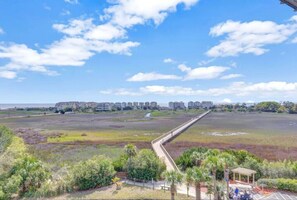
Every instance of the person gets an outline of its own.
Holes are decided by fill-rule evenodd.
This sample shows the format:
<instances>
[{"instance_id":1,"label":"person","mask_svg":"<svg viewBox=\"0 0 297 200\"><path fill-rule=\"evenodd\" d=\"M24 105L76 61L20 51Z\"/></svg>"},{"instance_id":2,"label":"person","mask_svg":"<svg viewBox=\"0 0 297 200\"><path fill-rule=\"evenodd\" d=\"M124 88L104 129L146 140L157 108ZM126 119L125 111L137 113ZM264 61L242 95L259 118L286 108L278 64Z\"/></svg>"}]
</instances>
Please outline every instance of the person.
<instances>
[{"instance_id":1,"label":"person","mask_svg":"<svg viewBox=\"0 0 297 200\"><path fill-rule=\"evenodd\" d=\"M237 197L239 193L239 188L238 190L237 186L234 192Z\"/></svg>"},{"instance_id":2,"label":"person","mask_svg":"<svg viewBox=\"0 0 297 200\"><path fill-rule=\"evenodd\" d=\"M247 192L246 189L243 195L242 195L240 199L243 200L250 200L250 196Z\"/></svg>"}]
</instances>

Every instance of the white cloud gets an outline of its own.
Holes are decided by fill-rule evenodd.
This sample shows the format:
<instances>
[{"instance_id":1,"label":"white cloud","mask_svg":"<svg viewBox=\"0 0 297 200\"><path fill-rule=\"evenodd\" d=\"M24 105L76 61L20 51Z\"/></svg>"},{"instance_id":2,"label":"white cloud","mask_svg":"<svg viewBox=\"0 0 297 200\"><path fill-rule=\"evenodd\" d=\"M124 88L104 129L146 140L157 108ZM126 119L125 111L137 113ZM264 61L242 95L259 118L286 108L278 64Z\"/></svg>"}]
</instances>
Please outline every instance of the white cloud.
<instances>
[{"instance_id":1,"label":"white cloud","mask_svg":"<svg viewBox=\"0 0 297 200\"><path fill-rule=\"evenodd\" d=\"M53 28L60 32L70 36L77 36L85 34L88 31L92 30L95 26L93 23L93 19L91 18L83 20L77 19L72 20L67 24L55 24L54 23Z\"/></svg>"},{"instance_id":2,"label":"white cloud","mask_svg":"<svg viewBox=\"0 0 297 200\"><path fill-rule=\"evenodd\" d=\"M287 24L278 24L274 22L270 21L261 21L241 22L229 20L223 23L217 25L210 30L210 36L217 37L226 35L226 38L220 42L217 46L212 47L206 54L211 57L219 57L236 56L240 54L248 54L261 55L269 51L269 50L264 47L271 44L277 44L281 43L285 41L292 35L297 32L297 23L291 19L291 22Z\"/></svg>"},{"instance_id":3,"label":"white cloud","mask_svg":"<svg viewBox=\"0 0 297 200\"><path fill-rule=\"evenodd\" d=\"M195 96L212 97L225 96L250 97L262 98L267 99L267 98L274 99L282 99L285 97L296 97L297 93L297 82L291 82L293 83L285 82L281 82L275 81L273 82L250 83L240 82L235 82L226 87L213 88L205 89L195 89L190 87L174 86L148 85L148 86L142 87L135 91L135 90L124 89L116 90L101 91L102 94L111 95L129 96L134 95L140 96L149 95L160 95L167 96L165 95L176 96Z\"/></svg>"},{"instance_id":4,"label":"white cloud","mask_svg":"<svg viewBox=\"0 0 297 200\"><path fill-rule=\"evenodd\" d=\"M224 98L226 99L223 99L223 103L227 103L228 104L232 103L232 100L228 98Z\"/></svg>"},{"instance_id":5,"label":"white cloud","mask_svg":"<svg viewBox=\"0 0 297 200\"><path fill-rule=\"evenodd\" d=\"M11 79L17 78L15 77L17 76L15 72L11 71L0 71L0 78Z\"/></svg>"},{"instance_id":6,"label":"white cloud","mask_svg":"<svg viewBox=\"0 0 297 200\"><path fill-rule=\"evenodd\" d=\"M153 72L150 73L139 73L133 76L128 79L127 80L127 81L132 82L142 82L146 81L163 80L177 80L182 78L175 75L172 75L160 74Z\"/></svg>"},{"instance_id":7,"label":"white cloud","mask_svg":"<svg viewBox=\"0 0 297 200\"><path fill-rule=\"evenodd\" d=\"M4 30L0 27L0 34L4 34Z\"/></svg>"},{"instance_id":8,"label":"white cloud","mask_svg":"<svg viewBox=\"0 0 297 200\"><path fill-rule=\"evenodd\" d=\"M178 64L178 70L179 68L182 72L186 72L191 71L191 68L187 66L184 64L180 64L179 66Z\"/></svg>"},{"instance_id":9,"label":"white cloud","mask_svg":"<svg viewBox=\"0 0 297 200\"><path fill-rule=\"evenodd\" d=\"M231 61L230 64L231 67L236 68L237 67L237 63L233 61Z\"/></svg>"},{"instance_id":10,"label":"white cloud","mask_svg":"<svg viewBox=\"0 0 297 200\"><path fill-rule=\"evenodd\" d=\"M296 15L292 17L291 17L290 21L294 21L297 22L297 15Z\"/></svg>"},{"instance_id":11,"label":"white cloud","mask_svg":"<svg viewBox=\"0 0 297 200\"><path fill-rule=\"evenodd\" d=\"M61 15L66 16L71 14L72 13L68 10L63 9L63 12L62 10Z\"/></svg>"},{"instance_id":12,"label":"white cloud","mask_svg":"<svg viewBox=\"0 0 297 200\"><path fill-rule=\"evenodd\" d=\"M184 79L186 80L203 79L212 79L222 76L220 75L231 68L219 66L201 67L192 69L183 64L182 64L177 67L183 72L185 72L187 73Z\"/></svg>"},{"instance_id":13,"label":"white cloud","mask_svg":"<svg viewBox=\"0 0 297 200\"><path fill-rule=\"evenodd\" d=\"M122 38L125 37L126 33L126 30L122 29L124 28L117 27L113 25L109 24L103 24L105 25L100 25L90 31L91 32L86 33L85 37L89 39L102 40L110 40L118 38Z\"/></svg>"},{"instance_id":14,"label":"white cloud","mask_svg":"<svg viewBox=\"0 0 297 200\"><path fill-rule=\"evenodd\" d=\"M175 60L174 60L170 58L167 58L162 61L165 63L175 63Z\"/></svg>"},{"instance_id":15,"label":"white cloud","mask_svg":"<svg viewBox=\"0 0 297 200\"><path fill-rule=\"evenodd\" d=\"M177 5L182 4L187 8L191 7L199 1L197 0L161 0L163 1L157 0L114 0L115 5L109 7L104 10L105 14L104 16L101 16L101 19L109 19L112 23L126 28L131 27L138 24L144 24L151 20L157 25L161 23L167 17L168 13L176 11Z\"/></svg>"},{"instance_id":16,"label":"white cloud","mask_svg":"<svg viewBox=\"0 0 297 200\"><path fill-rule=\"evenodd\" d=\"M80 2L77 0L63 0L67 3L74 4L78 4Z\"/></svg>"},{"instance_id":17,"label":"white cloud","mask_svg":"<svg viewBox=\"0 0 297 200\"><path fill-rule=\"evenodd\" d=\"M134 92L130 90L123 88L122 89L110 90L104 90L100 91L101 94L108 95L126 96L141 96L142 94L138 92Z\"/></svg>"},{"instance_id":18,"label":"white cloud","mask_svg":"<svg viewBox=\"0 0 297 200\"><path fill-rule=\"evenodd\" d=\"M244 76L241 74L230 74L228 75L222 76L221 79L224 80L232 79L242 77Z\"/></svg>"},{"instance_id":19,"label":"white cloud","mask_svg":"<svg viewBox=\"0 0 297 200\"><path fill-rule=\"evenodd\" d=\"M292 42L293 43L297 43L297 37L293 39Z\"/></svg>"},{"instance_id":20,"label":"white cloud","mask_svg":"<svg viewBox=\"0 0 297 200\"><path fill-rule=\"evenodd\" d=\"M52 9L50 6L46 5L44 5L44 9L49 11L53 10Z\"/></svg>"},{"instance_id":21,"label":"white cloud","mask_svg":"<svg viewBox=\"0 0 297 200\"><path fill-rule=\"evenodd\" d=\"M207 60L203 60L198 63L199 66L204 66L214 61L216 59L214 58Z\"/></svg>"},{"instance_id":22,"label":"white cloud","mask_svg":"<svg viewBox=\"0 0 297 200\"><path fill-rule=\"evenodd\" d=\"M149 21L152 21L156 24L160 24L170 12L176 11L177 5L182 4L187 8L198 2L198 0L145 0L114 0L108 2L113 4L104 10L105 15L100 17L105 21L101 24L95 24L93 19L78 19L70 20L68 24L54 24L53 28L63 34L63 38L49 45L44 48L36 47L36 50L28 47L24 44L0 43L0 58L9 59L8 63L0 68L1 71L10 70L16 72L24 70L30 71L34 71L50 75L58 73L47 69L48 66L82 66L91 57L97 53L106 52L116 54L131 55L131 49L140 45L138 42L128 41L127 30L135 25L144 24ZM79 3L78 0L64 0L68 3L75 4Z\"/></svg>"}]
</instances>

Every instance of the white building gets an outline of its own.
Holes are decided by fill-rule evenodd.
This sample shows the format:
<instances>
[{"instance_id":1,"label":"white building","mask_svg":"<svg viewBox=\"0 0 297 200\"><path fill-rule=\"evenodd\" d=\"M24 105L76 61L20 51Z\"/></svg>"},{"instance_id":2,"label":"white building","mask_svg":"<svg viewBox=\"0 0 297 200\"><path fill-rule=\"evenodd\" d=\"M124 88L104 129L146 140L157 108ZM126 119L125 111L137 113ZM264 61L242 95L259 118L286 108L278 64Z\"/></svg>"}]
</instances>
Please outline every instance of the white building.
<instances>
[{"instance_id":1,"label":"white building","mask_svg":"<svg viewBox=\"0 0 297 200\"><path fill-rule=\"evenodd\" d=\"M96 110L96 111L100 112L105 111L111 111L112 110L112 106L111 103L105 102L101 103L98 103Z\"/></svg>"},{"instance_id":2,"label":"white building","mask_svg":"<svg viewBox=\"0 0 297 200\"><path fill-rule=\"evenodd\" d=\"M169 108L173 110L181 109L185 109L186 108L184 102L180 101L182 102L169 102Z\"/></svg>"},{"instance_id":3,"label":"white building","mask_svg":"<svg viewBox=\"0 0 297 200\"><path fill-rule=\"evenodd\" d=\"M192 101L188 102L188 109L194 109L194 103L195 102Z\"/></svg>"},{"instance_id":4,"label":"white building","mask_svg":"<svg viewBox=\"0 0 297 200\"><path fill-rule=\"evenodd\" d=\"M157 102L151 102L150 105L150 109L154 109L158 108L158 106Z\"/></svg>"},{"instance_id":5,"label":"white building","mask_svg":"<svg viewBox=\"0 0 297 200\"><path fill-rule=\"evenodd\" d=\"M209 101L202 101L201 106L203 109L211 109L209 108L213 107L213 102Z\"/></svg>"}]
</instances>

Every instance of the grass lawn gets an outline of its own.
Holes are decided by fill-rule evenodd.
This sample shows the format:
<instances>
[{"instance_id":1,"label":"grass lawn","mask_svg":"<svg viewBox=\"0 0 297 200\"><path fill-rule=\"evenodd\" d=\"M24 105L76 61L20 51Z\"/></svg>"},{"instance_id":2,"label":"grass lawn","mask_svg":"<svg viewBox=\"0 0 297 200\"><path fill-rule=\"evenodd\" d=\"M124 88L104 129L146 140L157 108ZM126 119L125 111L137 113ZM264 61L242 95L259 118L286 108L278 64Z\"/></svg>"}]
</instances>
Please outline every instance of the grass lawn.
<instances>
[{"instance_id":1,"label":"grass lawn","mask_svg":"<svg viewBox=\"0 0 297 200\"><path fill-rule=\"evenodd\" d=\"M135 186L125 185L124 185L121 190L116 190L114 186L107 187L95 190L86 191L69 194L54 198L52 198L56 200L65 199L170 199L170 192L168 191L164 192L164 191L148 189ZM179 194L176 198L177 199L189 200L194 198L189 198L184 195Z\"/></svg>"}]
</instances>

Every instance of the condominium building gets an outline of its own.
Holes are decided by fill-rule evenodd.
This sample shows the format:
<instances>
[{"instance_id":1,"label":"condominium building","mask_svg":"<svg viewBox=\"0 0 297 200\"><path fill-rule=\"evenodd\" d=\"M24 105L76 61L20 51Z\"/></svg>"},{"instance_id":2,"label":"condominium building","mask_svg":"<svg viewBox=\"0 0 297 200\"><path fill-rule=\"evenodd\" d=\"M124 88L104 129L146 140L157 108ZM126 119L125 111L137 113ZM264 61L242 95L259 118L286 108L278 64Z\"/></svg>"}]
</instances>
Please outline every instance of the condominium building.
<instances>
[{"instance_id":1,"label":"condominium building","mask_svg":"<svg viewBox=\"0 0 297 200\"><path fill-rule=\"evenodd\" d=\"M98 103L96 110L96 111L100 112L105 111L111 111L112 109L112 104L107 102L102 102L104 103Z\"/></svg>"}]
</instances>

